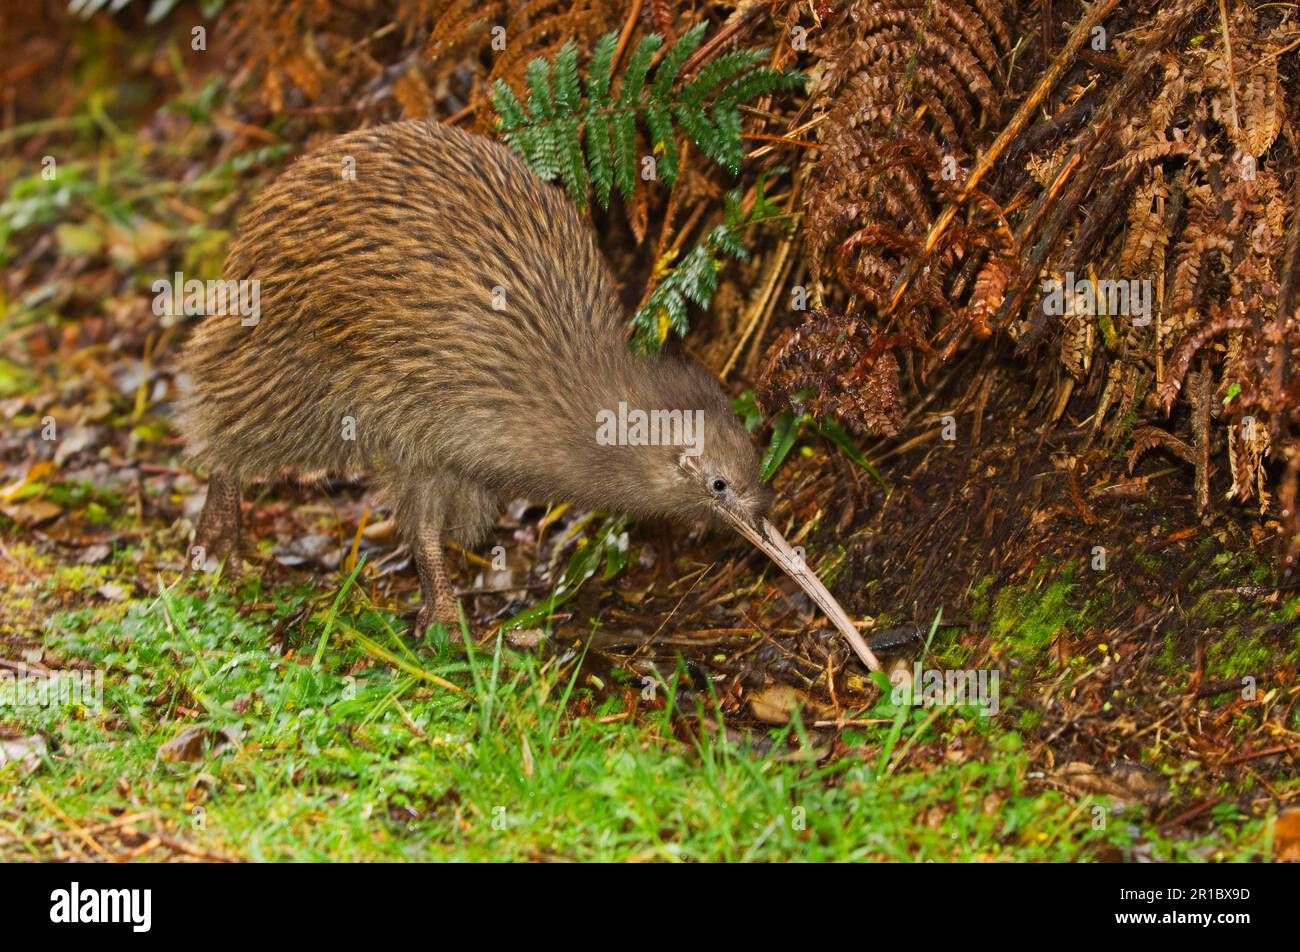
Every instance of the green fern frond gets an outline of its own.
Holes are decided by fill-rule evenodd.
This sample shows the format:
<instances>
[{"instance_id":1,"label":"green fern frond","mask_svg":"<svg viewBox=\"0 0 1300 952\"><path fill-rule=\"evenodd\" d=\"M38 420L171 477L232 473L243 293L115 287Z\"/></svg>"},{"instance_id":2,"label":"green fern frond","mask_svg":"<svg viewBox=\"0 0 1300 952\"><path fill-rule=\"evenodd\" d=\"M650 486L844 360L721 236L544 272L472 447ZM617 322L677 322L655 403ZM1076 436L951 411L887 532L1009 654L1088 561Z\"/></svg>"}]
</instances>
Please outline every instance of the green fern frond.
<instances>
[{"instance_id":1,"label":"green fern frond","mask_svg":"<svg viewBox=\"0 0 1300 952\"><path fill-rule=\"evenodd\" d=\"M766 50L738 50L722 55L685 84L680 84L680 70L702 41L707 25L702 23L683 34L666 52L651 76L651 67L664 39L656 33L644 36L629 56L615 92L612 64L619 37L611 32L598 39L586 66L585 85L580 77L576 47L570 41L557 52L553 64L544 58L533 59L524 70L528 98L522 100L500 80L489 93L504 141L546 180L562 179L574 201L585 209L589 187L601 206L606 208L615 187L630 202L642 164L637 152L638 127L644 128L657 165L657 175L671 188L680 170L679 134L685 133L706 156L736 174L744 158L739 107L754 98L800 85L805 77L798 72L765 67Z\"/></svg>"},{"instance_id":2,"label":"green fern frond","mask_svg":"<svg viewBox=\"0 0 1300 952\"><path fill-rule=\"evenodd\" d=\"M658 165L660 175L670 183L676 180L679 165L680 155L670 112L662 103L652 100L647 105L645 118L650 137L652 153L660 154Z\"/></svg>"},{"instance_id":3,"label":"green fern frond","mask_svg":"<svg viewBox=\"0 0 1300 952\"><path fill-rule=\"evenodd\" d=\"M551 64L543 58L535 58L526 65L525 77L529 92L529 113L534 122L543 122L554 117L556 112L552 96L550 80Z\"/></svg>"},{"instance_id":4,"label":"green fern frond","mask_svg":"<svg viewBox=\"0 0 1300 952\"><path fill-rule=\"evenodd\" d=\"M582 147L580 121L575 117L568 117L559 124L559 136L562 150L561 157L561 174L570 195L585 195L589 182L589 178Z\"/></svg>"},{"instance_id":5,"label":"green fern frond","mask_svg":"<svg viewBox=\"0 0 1300 952\"><path fill-rule=\"evenodd\" d=\"M747 227L784 216L783 211L766 196L765 182L769 175L780 174L786 170L778 168L760 176L755 189L756 199L747 213L743 207L743 189L734 189L726 195L724 221L713 228L655 287L631 320L633 349L649 352L660 349L669 332L684 336L689 330L687 301L703 308L709 307L718 287L717 275L728 259L745 261L749 254L742 239L743 232Z\"/></svg>"},{"instance_id":6,"label":"green fern frond","mask_svg":"<svg viewBox=\"0 0 1300 952\"><path fill-rule=\"evenodd\" d=\"M744 74L729 81L720 89L714 99L715 108L722 106L732 108L762 96L778 91L787 91L800 87L804 80L803 74L795 72L774 73L768 70Z\"/></svg>"},{"instance_id":7,"label":"green fern frond","mask_svg":"<svg viewBox=\"0 0 1300 952\"><path fill-rule=\"evenodd\" d=\"M490 99L494 108L500 117L499 126L507 135L514 130L526 125L528 118L525 108L513 91L504 81L497 80L490 93Z\"/></svg>"},{"instance_id":8,"label":"green fern frond","mask_svg":"<svg viewBox=\"0 0 1300 952\"><path fill-rule=\"evenodd\" d=\"M734 108L728 109L716 103L711 112L714 119L714 126L717 131L715 143L719 163L723 165L734 175L739 174L743 156L742 134L740 116Z\"/></svg>"},{"instance_id":9,"label":"green fern frond","mask_svg":"<svg viewBox=\"0 0 1300 952\"><path fill-rule=\"evenodd\" d=\"M562 115L571 116L575 115L581 107L581 94L576 45L571 41L565 43L557 54L554 65L555 87L555 99L557 111Z\"/></svg>"},{"instance_id":10,"label":"green fern frond","mask_svg":"<svg viewBox=\"0 0 1300 952\"><path fill-rule=\"evenodd\" d=\"M761 62L769 53L768 49L739 50L724 54L707 66L693 79L683 87L680 94L682 101L694 106L700 106L717 85L740 74L758 70Z\"/></svg>"},{"instance_id":11,"label":"green fern frond","mask_svg":"<svg viewBox=\"0 0 1300 952\"><path fill-rule=\"evenodd\" d=\"M612 60L618 44L618 33L608 33L599 38L593 49L593 53L587 70L588 99L595 108L609 104L612 77Z\"/></svg>"},{"instance_id":12,"label":"green fern frond","mask_svg":"<svg viewBox=\"0 0 1300 952\"><path fill-rule=\"evenodd\" d=\"M613 129L613 167L615 180L625 200L630 201L634 192L637 168L635 115L631 111L614 113L611 118Z\"/></svg>"},{"instance_id":13,"label":"green fern frond","mask_svg":"<svg viewBox=\"0 0 1300 952\"><path fill-rule=\"evenodd\" d=\"M597 113L588 118L586 128L587 155L590 166L591 178L595 186L596 197L602 207L607 209L614 179L612 152L611 122L609 114ZM585 193L580 196L573 196L579 207L585 207Z\"/></svg>"},{"instance_id":14,"label":"green fern frond","mask_svg":"<svg viewBox=\"0 0 1300 952\"><path fill-rule=\"evenodd\" d=\"M658 100L668 99L682 67L699 46L707 26L707 22L701 22L682 35L666 54L656 70L651 99Z\"/></svg>"},{"instance_id":15,"label":"green fern frond","mask_svg":"<svg viewBox=\"0 0 1300 952\"><path fill-rule=\"evenodd\" d=\"M639 106L647 75L653 56L662 44L663 38L658 34L649 34L641 40L630 58L621 83L617 105L632 112Z\"/></svg>"}]
</instances>

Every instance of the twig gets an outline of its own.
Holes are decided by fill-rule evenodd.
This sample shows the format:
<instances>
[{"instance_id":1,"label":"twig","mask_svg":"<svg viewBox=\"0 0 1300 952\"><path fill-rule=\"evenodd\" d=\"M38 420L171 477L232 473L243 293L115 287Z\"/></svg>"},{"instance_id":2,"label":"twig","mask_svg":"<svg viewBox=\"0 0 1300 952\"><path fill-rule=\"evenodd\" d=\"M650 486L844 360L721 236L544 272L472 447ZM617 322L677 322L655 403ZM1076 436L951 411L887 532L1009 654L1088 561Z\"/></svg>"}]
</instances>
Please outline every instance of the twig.
<instances>
[{"instance_id":1,"label":"twig","mask_svg":"<svg viewBox=\"0 0 1300 952\"><path fill-rule=\"evenodd\" d=\"M36 786L30 788L32 794L50 812L67 825L73 833L104 859L111 862L116 858L95 840L91 835L70 816L65 812Z\"/></svg>"},{"instance_id":2,"label":"twig","mask_svg":"<svg viewBox=\"0 0 1300 952\"><path fill-rule=\"evenodd\" d=\"M1230 108L1234 138L1240 130L1240 126L1236 93L1235 88L1235 71L1229 24L1225 0L1218 0L1218 5L1224 42L1227 73L1227 79L1230 95Z\"/></svg>"},{"instance_id":3,"label":"twig","mask_svg":"<svg viewBox=\"0 0 1300 952\"><path fill-rule=\"evenodd\" d=\"M745 320L745 324L740 337L720 372L720 378L725 380L733 368L762 315L767 311L768 304L781 276L793 245L793 239L788 237L783 239L769 267L762 291L751 306Z\"/></svg>"},{"instance_id":4,"label":"twig","mask_svg":"<svg viewBox=\"0 0 1300 952\"><path fill-rule=\"evenodd\" d=\"M101 834L138 821L152 819L156 822L157 814L152 811L146 812L125 814L113 820L82 828L88 834ZM20 844L34 845L54 838L58 835L55 830L23 837L10 837L0 841L0 845L8 846Z\"/></svg>"},{"instance_id":5,"label":"twig","mask_svg":"<svg viewBox=\"0 0 1300 952\"><path fill-rule=\"evenodd\" d=\"M1296 748L1284 744L1272 747L1237 755L1222 761L1220 766L1225 766L1274 755L1288 753L1296 753Z\"/></svg>"},{"instance_id":6,"label":"twig","mask_svg":"<svg viewBox=\"0 0 1300 952\"><path fill-rule=\"evenodd\" d=\"M232 863L240 862L237 858L202 848L166 834L157 834L157 839L171 850L193 856L197 858L213 862Z\"/></svg>"},{"instance_id":7,"label":"twig","mask_svg":"<svg viewBox=\"0 0 1300 952\"><path fill-rule=\"evenodd\" d=\"M630 39L643 5L643 0L634 0L623 28L611 62L612 69L616 71Z\"/></svg>"},{"instance_id":8,"label":"twig","mask_svg":"<svg viewBox=\"0 0 1300 952\"><path fill-rule=\"evenodd\" d=\"M753 140L793 145L805 148L821 148L821 144L810 140L797 139L785 136L763 133L742 133L741 140Z\"/></svg>"},{"instance_id":9,"label":"twig","mask_svg":"<svg viewBox=\"0 0 1300 952\"><path fill-rule=\"evenodd\" d=\"M896 308L911 280L947 229L958 211L1009 145L1013 142L1073 61L1077 52L1091 36L1093 28L1112 12L1119 0L1098 0L1083 20L1076 26L1060 52L1032 91L994 142L980 157L956 198L945 208L930 230L923 247L923 252L912 259L904 272L884 313L888 315Z\"/></svg>"},{"instance_id":10,"label":"twig","mask_svg":"<svg viewBox=\"0 0 1300 952\"><path fill-rule=\"evenodd\" d=\"M758 0L750 0L749 6L743 9L737 9L726 23L688 58L679 73L679 83L689 76L716 53L717 49L741 32L757 15L766 11L768 5Z\"/></svg>"},{"instance_id":11,"label":"twig","mask_svg":"<svg viewBox=\"0 0 1300 952\"><path fill-rule=\"evenodd\" d=\"M1161 831L1166 831L1182 825L1202 815L1224 800L1222 795L1212 797L1182 813L1160 826Z\"/></svg>"},{"instance_id":12,"label":"twig","mask_svg":"<svg viewBox=\"0 0 1300 952\"><path fill-rule=\"evenodd\" d=\"M115 858L120 862L127 862L136 860L141 856L151 851L161 844L161 839L157 836L153 836L143 844Z\"/></svg>"}]
</instances>

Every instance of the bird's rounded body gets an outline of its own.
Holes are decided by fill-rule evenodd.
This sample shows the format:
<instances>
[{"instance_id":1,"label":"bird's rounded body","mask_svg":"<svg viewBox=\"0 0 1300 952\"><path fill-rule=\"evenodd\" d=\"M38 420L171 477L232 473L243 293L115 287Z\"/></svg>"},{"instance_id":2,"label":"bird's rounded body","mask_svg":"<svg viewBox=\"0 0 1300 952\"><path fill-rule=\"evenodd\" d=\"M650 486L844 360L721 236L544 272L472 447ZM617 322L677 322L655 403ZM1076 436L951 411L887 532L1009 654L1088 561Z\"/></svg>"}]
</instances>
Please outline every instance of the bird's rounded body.
<instances>
[{"instance_id":1,"label":"bird's rounded body","mask_svg":"<svg viewBox=\"0 0 1300 952\"><path fill-rule=\"evenodd\" d=\"M191 456L213 473L201 536L237 534L239 485L291 473L369 474L382 486L415 549L439 555L443 533L472 545L491 523L503 498L515 495L691 521L710 518L721 499L755 517L766 510L768 492L758 481L753 447L715 380L690 362L631 354L625 341L625 319L612 276L583 220L560 189L543 182L503 146L444 124L410 121L349 133L298 159L261 193L243 217L224 270L225 281L258 281L260 310L256 323L216 314L202 320L181 358L189 383L181 404L180 425ZM684 446L601 440L598 421L620 407L693 413L704 420L694 458Z\"/></svg>"}]
</instances>

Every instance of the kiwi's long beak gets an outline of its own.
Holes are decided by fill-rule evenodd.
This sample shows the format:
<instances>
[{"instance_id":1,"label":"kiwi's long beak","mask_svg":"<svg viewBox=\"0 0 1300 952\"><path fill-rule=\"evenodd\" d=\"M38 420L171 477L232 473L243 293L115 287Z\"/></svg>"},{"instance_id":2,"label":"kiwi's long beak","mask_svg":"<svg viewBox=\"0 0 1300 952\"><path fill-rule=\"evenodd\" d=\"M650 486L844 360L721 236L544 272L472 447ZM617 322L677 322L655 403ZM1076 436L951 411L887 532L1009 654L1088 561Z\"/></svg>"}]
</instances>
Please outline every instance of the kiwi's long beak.
<instances>
[{"instance_id":1,"label":"kiwi's long beak","mask_svg":"<svg viewBox=\"0 0 1300 952\"><path fill-rule=\"evenodd\" d=\"M769 520L763 518L756 527L732 512L723 511L740 534L764 552L803 589L847 639L862 662L872 671L882 671L881 664L858 631L845 611Z\"/></svg>"}]
</instances>

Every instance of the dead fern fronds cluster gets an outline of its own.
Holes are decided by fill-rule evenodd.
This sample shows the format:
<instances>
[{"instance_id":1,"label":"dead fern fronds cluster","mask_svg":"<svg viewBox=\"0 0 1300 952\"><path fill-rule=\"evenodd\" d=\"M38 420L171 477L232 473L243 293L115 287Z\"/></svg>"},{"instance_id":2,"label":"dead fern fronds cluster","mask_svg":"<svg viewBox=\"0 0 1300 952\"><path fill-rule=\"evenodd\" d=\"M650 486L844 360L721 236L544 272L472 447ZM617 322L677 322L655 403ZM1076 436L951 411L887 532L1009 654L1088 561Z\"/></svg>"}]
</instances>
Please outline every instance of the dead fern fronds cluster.
<instances>
[{"instance_id":1,"label":"dead fern fronds cluster","mask_svg":"<svg viewBox=\"0 0 1300 952\"><path fill-rule=\"evenodd\" d=\"M897 349L912 388L922 389L930 371L983 340L1012 342L1021 358L1036 357L1041 387L1074 404L1103 448L1126 449L1137 425L1147 425L1132 457L1160 448L1193 465L1197 500L1207 509L1218 460L1222 495L1283 517L1300 540L1300 513L1271 509L1270 485L1295 477L1300 444L1300 384L1293 369L1300 352L1296 292L1300 263L1294 110L1287 93L1300 26L1287 6L1196 0L1057 6L1048 25L1039 5L959 0L849 0L814 31L813 101L819 145L806 188L804 234L814 301L841 306L880 346ZM799 349L783 338L772 347L769 371L803 383L825 367L810 355L807 372L797 370ZM860 431L872 415L865 407L828 400ZM1041 48L1044 34L1058 38L1050 50Z\"/></svg>"},{"instance_id":2,"label":"dead fern fronds cluster","mask_svg":"<svg viewBox=\"0 0 1300 952\"><path fill-rule=\"evenodd\" d=\"M325 0L237 0L227 14L232 60L244 63L235 85L251 87L268 112L279 113L287 109L314 114L359 113L373 121L430 116L440 107L454 112L482 105L493 82L521 83L525 64L538 55L553 55L568 41L588 49L597 36L621 24L623 18L615 0L375 0L354 6ZM492 116L481 116L477 125L487 132Z\"/></svg>"},{"instance_id":3,"label":"dead fern fronds cluster","mask_svg":"<svg viewBox=\"0 0 1300 952\"><path fill-rule=\"evenodd\" d=\"M1073 262L1085 261L1095 274L1152 290L1149 310L1139 315L1096 309L1090 320L1099 330L1098 374L1105 374L1094 423L1113 442L1121 436L1130 413L1170 413L1195 362L1209 375L1207 405L1190 409L1226 424L1206 431L1202 439L1214 441L1198 459L1225 458L1233 481L1227 496L1267 507L1265 466L1271 443L1297 402L1284 383L1296 340L1279 322L1277 300L1289 208L1282 175L1295 153L1277 151L1285 100L1277 72L1280 52L1296 33L1274 20L1266 25L1248 4L1237 3L1214 39L1196 43L1186 32L1162 54L1145 103L1131 111L1117 133L1117 158L1100 177L1094 189L1125 195L1125 213L1116 227L1090 247L1078 247L1081 226L1061 257ZM1209 466L1197 463L1198 496L1208 499ZM1146 392L1147 403L1139 406L1136 395Z\"/></svg>"},{"instance_id":4,"label":"dead fern fronds cluster","mask_svg":"<svg viewBox=\"0 0 1300 952\"><path fill-rule=\"evenodd\" d=\"M953 265L959 258L960 235L952 233L940 248L925 250L923 242L942 205L962 183L990 123L1000 115L1002 61L1012 44L1001 0L981 0L973 5L961 0L854 0L843 7L815 46L822 60L813 102L825 118L818 128L821 150L807 189L805 242L814 279L821 279L827 256L834 275L867 313L885 311L896 280L909 260L928 253L938 265ZM937 266L918 276L891 329L912 347L927 350L935 314L952 314ZM981 321L1005 270L996 264L979 282L975 321Z\"/></svg>"},{"instance_id":5,"label":"dead fern fronds cluster","mask_svg":"<svg viewBox=\"0 0 1300 952\"><path fill-rule=\"evenodd\" d=\"M805 407L816 419L844 420L858 434L896 435L900 429L903 408L898 361L889 348L897 342L883 336L873 338L862 319L846 319L836 311L814 312L808 321L787 332L776 342L761 373L755 395L761 409L772 415L788 407Z\"/></svg>"}]
</instances>

